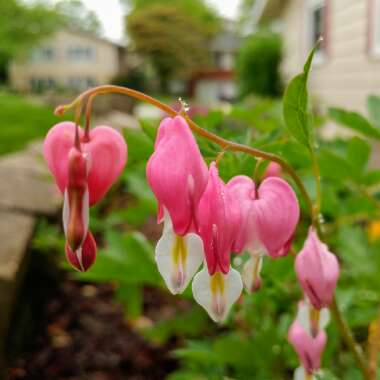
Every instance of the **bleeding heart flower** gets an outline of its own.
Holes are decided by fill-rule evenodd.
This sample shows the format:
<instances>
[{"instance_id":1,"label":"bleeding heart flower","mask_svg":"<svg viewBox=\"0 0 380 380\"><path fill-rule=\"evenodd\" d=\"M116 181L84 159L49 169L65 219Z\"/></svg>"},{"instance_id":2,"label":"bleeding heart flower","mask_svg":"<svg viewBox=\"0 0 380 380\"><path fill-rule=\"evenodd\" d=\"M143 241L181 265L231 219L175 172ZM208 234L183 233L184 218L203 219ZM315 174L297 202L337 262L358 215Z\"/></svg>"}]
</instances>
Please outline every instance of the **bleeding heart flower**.
<instances>
[{"instance_id":1,"label":"bleeding heart flower","mask_svg":"<svg viewBox=\"0 0 380 380\"><path fill-rule=\"evenodd\" d=\"M123 138L119 132L108 126L99 126L90 130L89 135L89 141L85 140L83 131L79 128L79 134L81 145L81 150L86 154L89 163L88 176L89 202L90 206L100 201L121 173L126 163L127 157L127 146ZM46 137L44 143L44 155L50 171L53 175L58 186L62 193L64 193L68 179L68 154L73 145L75 134L75 123L71 122L61 122L52 127Z\"/></svg>"},{"instance_id":2,"label":"bleeding heart flower","mask_svg":"<svg viewBox=\"0 0 380 380\"><path fill-rule=\"evenodd\" d=\"M120 173L126 161L127 151L126 145L121 135L117 132L108 127L99 127L89 132L89 138L86 138L78 126L77 135L75 124L70 122L64 122L56 125L49 132L44 143L44 152L45 158L58 186L64 195L63 216L63 223L66 239L66 255L70 263L78 270L85 271L92 265L96 256L96 244L89 228L89 207L101 199Z\"/></svg>"},{"instance_id":3,"label":"bleeding heart flower","mask_svg":"<svg viewBox=\"0 0 380 380\"><path fill-rule=\"evenodd\" d=\"M299 218L299 205L295 194L291 187L283 179L272 177L265 179L257 189L252 179L246 176L236 176L229 181L227 186L232 195L239 203L242 216L241 224L234 243L234 252L240 253L245 250L249 252L251 257L245 265L243 276L245 286L248 291L256 290L261 286L260 272L262 264L262 256L266 254L274 258L283 256L288 253Z\"/></svg>"},{"instance_id":4,"label":"bleeding heart flower","mask_svg":"<svg viewBox=\"0 0 380 380\"><path fill-rule=\"evenodd\" d=\"M308 332L311 337L316 337L321 330L325 329L329 322L330 318L329 308L316 309L310 304L308 300L303 300L298 303L297 319L298 321L304 329L304 330Z\"/></svg>"},{"instance_id":5,"label":"bleeding heart flower","mask_svg":"<svg viewBox=\"0 0 380 380\"><path fill-rule=\"evenodd\" d=\"M208 174L207 167L202 157L194 137L184 118L179 115L174 118L164 118L159 127L155 144L155 150L147 164L146 172L148 182L158 202L158 222L164 221L164 229L163 234L156 247L156 260L159 270L171 292L175 294L183 292L203 261L203 242L197 234L197 228L196 209L202 194L206 186Z\"/></svg>"},{"instance_id":6,"label":"bleeding heart flower","mask_svg":"<svg viewBox=\"0 0 380 380\"><path fill-rule=\"evenodd\" d=\"M304 293L307 297L312 305L317 309L327 307L331 304L339 275L339 264L335 255L329 251L327 245L320 241L317 234L311 226L307 238L304 244L303 248L298 254L295 261L295 268L297 276Z\"/></svg>"},{"instance_id":7,"label":"bleeding heart flower","mask_svg":"<svg viewBox=\"0 0 380 380\"><path fill-rule=\"evenodd\" d=\"M200 201L198 207L198 227L199 234L202 238L204 246L207 270L206 267L196 275L192 284L194 298L200 305L204 307L214 321L220 322L226 317L233 303L237 300L241 293L243 287L240 275L238 272L230 267L230 254L232 250L236 235L240 226L240 212L238 204L230 193L227 187L219 177L215 162L210 166L208 183Z\"/></svg>"},{"instance_id":8,"label":"bleeding heart flower","mask_svg":"<svg viewBox=\"0 0 380 380\"><path fill-rule=\"evenodd\" d=\"M312 337L302 326L297 319L296 319L291 326L288 333L288 339L291 344L298 355L299 359L302 364L304 371L297 370L298 372L298 379L302 379L300 372L305 374L304 380L309 379L311 375L320 368L321 358L327 339L325 332L321 330L316 337Z\"/></svg>"}]
</instances>

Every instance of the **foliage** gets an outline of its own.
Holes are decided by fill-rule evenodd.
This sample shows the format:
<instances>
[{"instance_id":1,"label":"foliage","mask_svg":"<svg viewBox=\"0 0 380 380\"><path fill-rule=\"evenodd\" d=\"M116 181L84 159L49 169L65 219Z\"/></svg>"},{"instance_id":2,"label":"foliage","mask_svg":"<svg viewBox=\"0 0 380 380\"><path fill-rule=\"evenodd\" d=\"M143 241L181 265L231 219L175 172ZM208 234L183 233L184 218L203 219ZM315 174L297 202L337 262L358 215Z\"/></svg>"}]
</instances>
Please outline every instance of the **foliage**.
<instances>
[{"instance_id":1,"label":"foliage","mask_svg":"<svg viewBox=\"0 0 380 380\"><path fill-rule=\"evenodd\" d=\"M148 85L147 84L147 80L145 72L137 68L136 68L129 70L126 74L120 75L113 79L113 84L117 85L131 88L140 91L146 91Z\"/></svg>"},{"instance_id":2,"label":"foliage","mask_svg":"<svg viewBox=\"0 0 380 380\"><path fill-rule=\"evenodd\" d=\"M34 102L22 96L6 92L0 92L0 154L3 154L23 148L26 143L33 139L42 138L53 124L57 123L59 119L53 115L52 109Z\"/></svg>"},{"instance_id":3,"label":"foliage","mask_svg":"<svg viewBox=\"0 0 380 380\"><path fill-rule=\"evenodd\" d=\"M331 112L326 116L361 134L346 138L338 137L327 141L315 131L319 122L312 118L308 110L307 80L313 51L305 64L304 71L290 82L282 102L252 98L232 107L228 111L212 110L205 116L196 116L196 122L221 137L279 155L292 166L313 199L319 199L318 188L314 183L320 172L322 185L320 225L323 230L323 240L338 257L341 264L341 274L337 291L338 303L358 343L369 348L369 352L377 351L367 328L379 318L380 297L378 271L380 264L380 172L369 167L372 146L370 138L377 138L378 113L376 107L379 99L371 95L368 101L372 122L358 114L343 110ZM198 305L180 308L189 295L189 289L171 305L176 311L160 317L141 328L141 334L155 344L166 344L174 339L180 345L173 353L181 365L168 379L219 379L224 378L245 379L254 377L258 379L290 379L294 368L298 366L296 355L286 341L286 334L295 314L297 303L301 297L301 291L295 277L293 254L274 261L266 257L262 274L263 285L259 292L241 298L222 327L211 325ZM125 305L126 316L132 323L145 318L147 311L143 299L144 290L154 288L158 295L163 293L162 281L155 268L153 246L157 236L151 228L155 209L155 201L145 179L145 164L153 150L157 122L142 120L140 130L125 130L124 134L129 146L129 164L119 185L103 204L94 208L90 228L98 234L103 242L97 263L92 271L77 275L80 281L111 281L117 285L116 298ZM362 378L334 320L328 327L328 345L323 357L323 369L316 375L318 379L343 379L356 380ZM225 181L237 174L255 175L255 181L260 182L262 173L256 171L257 160L250 156L228 151L221 155L220 147L208 140L199 138L198 142L203 155L208 163L219 157L218 169ZM303 244L311 219L310 211L298 193L303 213L293 243L293 250L297 253ZM241 270L248 255L242 254L232 258L233 266ZM37 244L45 250L49 244L37 236ZM371 364L372 368L380 367L375 354ZM295 186L288 172L281 175ZM53 238L50 243L58 245L59 241ZM282 108L285 120L281 119Z\"/></svg>"},{"instance_id":4,"label":"foliage","mask_svg":"<svg viewBox=\"0 0 380 380\"><path fill-rule=\"evenodd\" d=\"M87 9L84 5L81 0L61 0L55 7L57 12L62 15L65 25L71 29L78 30L95 34L100 34L102 29L100 20L98 18L95 12Z\"/></svg>"},{"instance_id":5,"label":"foliage","mask_svg":"<svg viewBox=\"0 0 380 380\"><path fill-rule=\"evenodd\" d=\"M282 88L281 79L279 69L282 53L282 43L279 35L268 31L259 31L254 34L245 41L239 51L236 62L237 76L241 96L253 93L258 95L275 97L281 94Z\"/></svg>"},{"instance_id":6,"label":"foliage","mask_svg":"<svg viewBox=\"0 0 380 380\"><path fill-rule=\"evenodd\" d=\"M0 39L1 43L0 48L0 80L5 80L7 65L10 59L26 52L31 47L37 44L43 38L45 38L59 27L63 21L60 15L53 9L47 7L41 3L36 3L32 5L27 5L18 0L0 0Z\"/></svg>"},{"instance_id":7,"label":"foliage","mask_svg":"<svg viewBox=\"0 0 380 380\"><path fill-rule=\"evenodd\" d=\"M187 77L194 69L207 62L209 57L208 44L209 38L217 29L216 19L211 14L202 1L191 2L185 1L176 2L170 1L162 2L150 1L142 6L137 2L135 7L127 17L127 30L136 50L150 62L161 82L162 89L166 90L168 80L178 76Z\"/></svg>"}]
</instances>

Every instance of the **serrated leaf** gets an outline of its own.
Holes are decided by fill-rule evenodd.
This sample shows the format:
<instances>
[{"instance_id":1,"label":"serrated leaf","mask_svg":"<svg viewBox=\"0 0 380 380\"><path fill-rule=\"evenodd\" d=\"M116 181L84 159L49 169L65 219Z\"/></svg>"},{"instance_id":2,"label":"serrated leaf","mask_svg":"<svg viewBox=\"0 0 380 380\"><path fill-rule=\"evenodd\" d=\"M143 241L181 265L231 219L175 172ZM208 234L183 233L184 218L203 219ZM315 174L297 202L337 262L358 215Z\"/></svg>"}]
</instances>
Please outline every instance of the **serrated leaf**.
<instances>
[{"instance_id":1,"label":"serrated leaf","mask_svg":"<svg viewBox=\"0 0 380 380\"><path fill-rule=\"evenodd\" d=\"M286 89L283 100L283 114L285 122L289 131L295 139L296 139L301 143L309 148L311 147L312 132L311 129L311 115L308 110L308 96L307 85L308 77L313 57L319 45L316 45L310 53L304 66L303 72L292 79Z\"/></svg>"},{"instance_id":2,"label":"serrated leaf","mask_svg":"<svg viewBox=\"0 0 380 380\"><path fill-rule=\"evenodd\" d=\"M376 129L369 121L357 112L347 111L343 109L339 108L329 108L328 113L329 117L336 122L341 125L357 132L361 133L362 135L380 140L380 130Z\"/></svg>"}]
</instances>

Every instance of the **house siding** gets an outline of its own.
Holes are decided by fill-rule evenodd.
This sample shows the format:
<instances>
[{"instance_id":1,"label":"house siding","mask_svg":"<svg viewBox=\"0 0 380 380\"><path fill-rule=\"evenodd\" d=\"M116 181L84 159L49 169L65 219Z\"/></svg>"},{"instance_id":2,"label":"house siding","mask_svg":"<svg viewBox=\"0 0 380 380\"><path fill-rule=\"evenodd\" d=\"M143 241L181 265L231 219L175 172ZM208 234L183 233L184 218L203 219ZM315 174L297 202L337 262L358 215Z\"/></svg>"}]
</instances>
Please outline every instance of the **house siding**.
<instances>
[{"instance_id":1,"label":"house siding","mask_svg":"<svg viewBox=\"0 0 380 380\"><path fill-rule=\"evenodd\" d=\"M64 30L62 30L42 43L37 49L47 47L53 49L53 57L50 59L34 59L29 58L20 59L11 63L10 70L10 83L13 88L23 91L27 91L31 89L31 82L33 78L38 79L52 79L57 86L65 87L69 86L70 80L91 78L97 84L103 84L108 82L120 71L119 47L113 44L91 36ZM92 56L90 59L75 59L71 58L68 50L78 48L90 48Z\"/></svg>"},{"instance_id":2,"label":"house siding","mask_svg":"<svg viewBox=\"0 0 380 380\"><path fill-rule=\"evenodd\" d=\"M366 97L372 93L380 93L380 57L374 57L369 46L371 27L371 0L328 0L328 26L327 35L328 43L327 54L323 62L313 65L310 77L310 84L313 95L320 99L323 104L348 108L362 112L366 112ZM306 0L289 0L284 10L282 19L284 27L284 59L282 67L285 77L289 78L300 71L308 52L306 22Z\"/></svg>"}]
</instances>

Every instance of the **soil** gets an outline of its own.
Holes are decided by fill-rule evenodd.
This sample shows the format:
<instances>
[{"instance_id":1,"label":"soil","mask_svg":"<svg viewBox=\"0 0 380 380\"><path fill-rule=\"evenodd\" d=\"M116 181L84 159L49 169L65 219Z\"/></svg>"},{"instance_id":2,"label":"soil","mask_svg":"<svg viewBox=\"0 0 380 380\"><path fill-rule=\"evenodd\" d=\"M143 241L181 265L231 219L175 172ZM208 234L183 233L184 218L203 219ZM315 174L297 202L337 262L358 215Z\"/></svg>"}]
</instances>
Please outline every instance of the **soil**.
<instances>
[{"instance_id":1,"label":"soil","mask_svg":"<svg viewBox=\"0 0 380 380\"><path fill-rule=\"evenodd\" d=\"M8 343L11 367L7 380L61 380L120 380L124 379L139 380L162 380L177 367L177 363L171 356L170 352L180 344L174 337L163 345L156 345L143 339L133 325L127 322L124 317L122 307L114 301L113 295L115 288L110 284L87 284L71 280L67 272L52 273L47 270L42 274L38 263L33 263L24 283L33 285L23 291L20 304L16 311L13 323L13 331L17 331L17 336L11 336ZM148 321L160 312L159 307L168 308L167 295L156 289L145 289L147 304L145 308Z\"/></svg>"}]
</instances>

